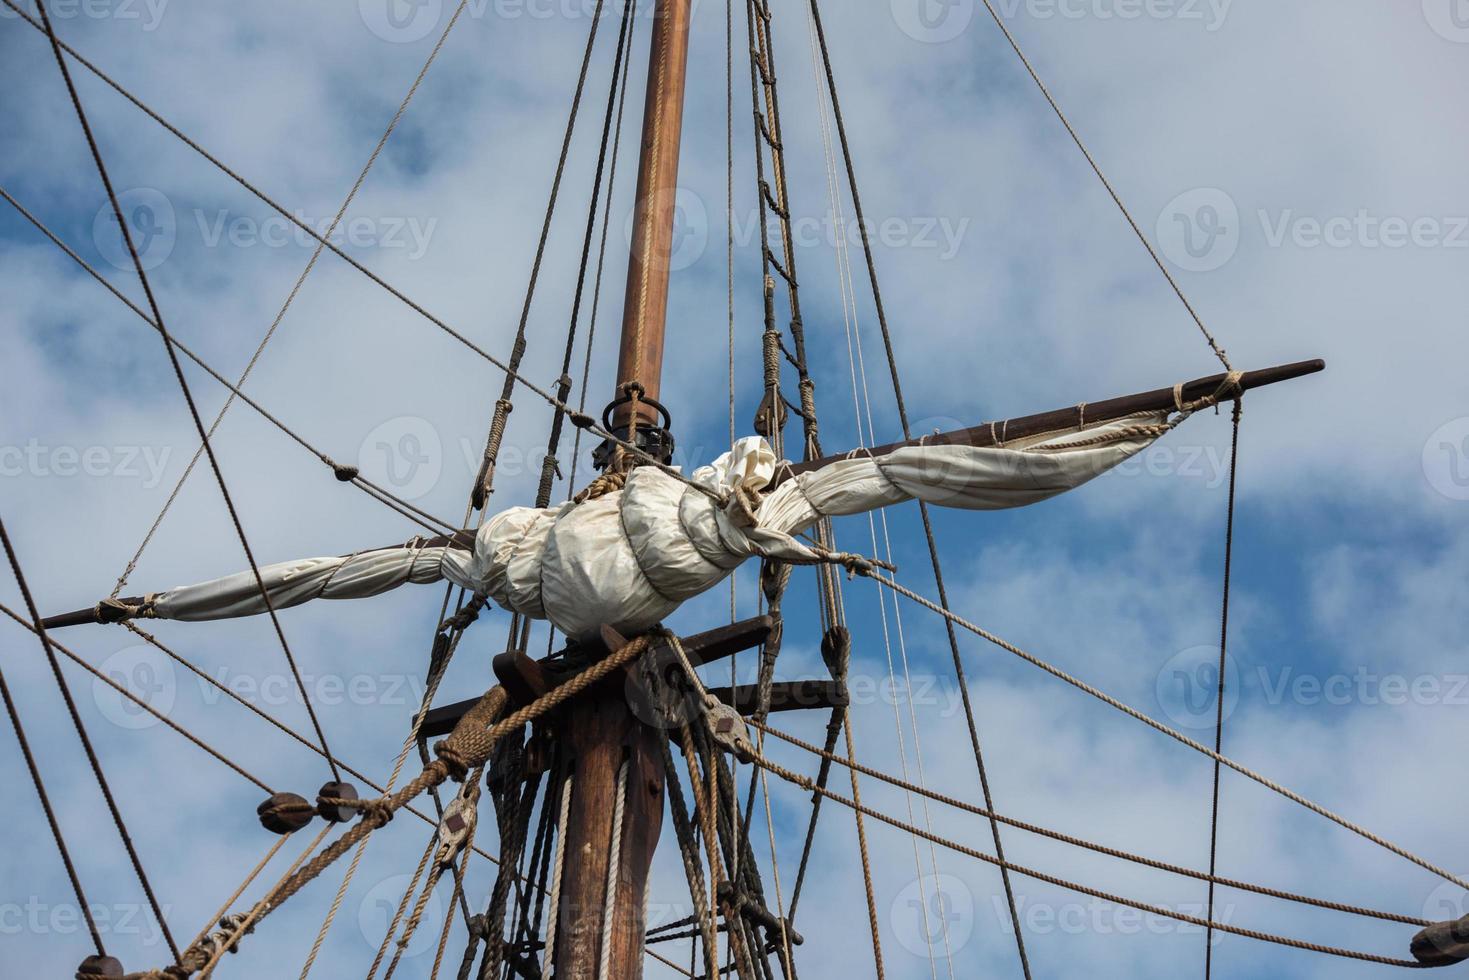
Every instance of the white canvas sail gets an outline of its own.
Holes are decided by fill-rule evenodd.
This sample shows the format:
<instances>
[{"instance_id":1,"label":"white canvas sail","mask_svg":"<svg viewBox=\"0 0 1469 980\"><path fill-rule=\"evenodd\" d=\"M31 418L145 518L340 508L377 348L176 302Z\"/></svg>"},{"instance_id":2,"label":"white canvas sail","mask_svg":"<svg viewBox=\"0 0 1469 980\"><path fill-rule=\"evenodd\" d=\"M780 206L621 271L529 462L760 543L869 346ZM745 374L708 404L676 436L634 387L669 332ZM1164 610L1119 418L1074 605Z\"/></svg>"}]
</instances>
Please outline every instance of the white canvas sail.
<instances>
[{"instance_id":1,"label":"white canvas sail","mask_svg":"<svg viewBox=\"0 0 1469 980\"><path fill-rule=\"evenodd\" d=\"M1001 448L958 445L909 446L878 457L857 454L785 480L766 494L781 465L765 439L751 436L686 482L651 466L633 470L624 488L595 499L549 509L513 508L488 519L476 533L337 557L293 561L261 568L261 576L277 610L317 599L364 598L399 587L448 580L511 611L550 622L570 637L586 637L607 624L632 635L655 625L688 600L716 586L748 558L761 557L811 563L825 559L796 537L823 518L855 515L916 498L938 506L980 510L1006 509L1032 504L1074 489L1145 449L1170 427L1164 412L1034 437ZM267 610L253 573L245 572L211 582L178 588L149 597L143 614L165 619L200 621L255 615Z\"/></svg>"}]
</instances>

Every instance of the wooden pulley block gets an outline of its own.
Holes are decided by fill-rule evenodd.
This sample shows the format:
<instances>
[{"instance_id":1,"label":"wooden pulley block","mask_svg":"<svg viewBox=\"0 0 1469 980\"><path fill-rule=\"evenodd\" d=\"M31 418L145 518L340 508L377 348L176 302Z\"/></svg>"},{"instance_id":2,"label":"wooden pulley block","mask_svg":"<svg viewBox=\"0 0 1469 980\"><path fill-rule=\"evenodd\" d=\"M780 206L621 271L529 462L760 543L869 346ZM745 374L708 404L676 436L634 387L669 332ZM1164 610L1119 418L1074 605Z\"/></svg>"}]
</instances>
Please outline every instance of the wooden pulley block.
<instances>
[{"instance_id":1,"label":"wooden pulley block","mask_svg":"<svg viewBox=\"0 0 1469 980\"><path fill-rule=\"evenodd\" d=\"M125 976L125 972L120 962L111 956L94 955L86 958L79 967L76 975L79 980L89 980L96 977L121 978Z\"/></svg>"},{"instance_id":2,"label":"wooden pulley block","mask_svg":"<svg viewBox=\"0 0 1469 980\"><path fill-rule=\"evenodd\" d=\"M1427 927L1418 933L1412 941L1410 950L1415 959L1424 966L1439 967L1455 965L1469 960L1469 914L1457 920L1441 922Z\"/></svg>"},{"instance_id":3,"label":"wooden pulley block","mask_svg":"<svg viewBox=\"0 0 1469 980\"><path fill-rule=\"evenodd\" d=\"M436 863L442 868L452 864L466 845L474 829L477 818L477 802L479 791L477 782L465 783L461 791L447 806L437 831L439 846L436 855Z\"/></svg>"},{"instance_id":4,"label":"wooden pulley block","mask_svg":"<svg viewBox=\"0 0 1469 980\"><path fill-rule=\"evenodd\" d=\"M715 743L722 749L733 754L742 762L748 762L754 757L754 747L750 740L747 726L742 716L732 707L710 696L707 703L706 720Z\"/></svg>"},{"instance_id":5,"label":"wooden pulley block","mask_svg":"<svg viewBox=\"0 0 1469 980\"><path fill-rule=\"evenodd\" d=\"M316 808L302 796L292 793L277 793L261 803L257 808L257 815L263 827L272 833L284 835L296 832L307 826L316 815Z\"/></svg>"},{"instance_id":6,"label":"wooden pulley block","mask_svg":"<svg viewBox=\"0 0 1469 980\"><path fill-rule=\"evenodd\" d=\"M358 815L359 811L356 807L332 804L325 801L336 799L354 801L359 799L358 792L352 784L343 782L328 782L322 786L317 799L317 811L323 818L332 823L348 823Z\"/></svg>"}]
</instances>

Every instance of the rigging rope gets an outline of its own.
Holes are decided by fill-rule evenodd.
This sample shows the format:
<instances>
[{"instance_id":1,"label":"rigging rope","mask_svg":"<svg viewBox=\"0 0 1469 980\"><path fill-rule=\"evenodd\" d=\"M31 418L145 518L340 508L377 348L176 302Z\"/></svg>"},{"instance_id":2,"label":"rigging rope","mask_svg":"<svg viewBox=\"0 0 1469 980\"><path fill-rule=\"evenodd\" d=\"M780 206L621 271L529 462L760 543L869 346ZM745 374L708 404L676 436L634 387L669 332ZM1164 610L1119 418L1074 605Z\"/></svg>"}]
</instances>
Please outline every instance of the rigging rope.
<instances>
[{"instance_id":1,"label":"rigging rope","mask_svg":"<svg viewBox=\"0 0 1469 980\"><path fill-rule=\"evenodd\" d=\"M1108 193L1202 334L1208 345L1228 372L1234 369L1225 351L1211 333L1171 272L1099 165L1075 128L1018 43L991 0L983 0L984 5L1009 44ZM812 0L813 7L819 0Z\"/></svg>"},{"instance_id":2,"label":"rigging rope","mask_svg":"<svg viewBox=\"0 0 1469 980\"><path fill-rule=\"evenodd\" d=\"M103 796L136 875L173 956L177 961L179 951L122 815L119 809L69 687L62 672L53 641L41 624L41 618L3 520L0 518L0 539L29 615L29 626L39 639L56 683L90 766L96 783ZM73 871L69 858L65 859L69 869ZM58 831L55 835L60 844L61 838Z\"/></svg>"},{"instance_id":3,"label":"rigging rope","mask_svg":"<svg viewBox=\"0 0 1469 980\"><path fill-rule=\"evenodd\" d=\"M630 76L632 37L630 30L636 11L636 0L625 0L606 108L583 244L557 395L561 402L569 401L573 382L570 374L591 254L596 228L604 175L607 166L614 122L620 131L619 91L626 93L626 78ZM553 477L559 472L558 452L567 412L558 408L554 413L536 506L543 509L550 504ZM595 321L595 309L600 293L602 264L599 256L593 303L593 325ZM610 178L607 183L608 206L611 202L612 184ZM570 467L573 473L578 460L574 451ZM612 148L612 164L615 169L617 146ZM588 342L588 361L591 353L591 338ZM605 250L605 225L602 246ZM585 390L583 390L583 412L585 403ZM587 385L584 374L583 389Z\"/></svg>"},{"instance_id":4,"label":"rigging rope","mask_svg":"<svg viewBox=\"0 0 1469 980\"><path fill-rule=\"evenodd\" d=\"M447 25L399 106L323 236L330 239L363 186L383 150L404 116L408 107L435 61L469 1L460 0ZM316 265L324 249L324 243L318 244L234 386L243 387ZM192 457L139 546L115 584L111 597L118 597L204 452L202 444ZM212 438L233 404L237 396L233 390L207 431Z\"/></svg>"},{"instance_id":5,"label":"rigging rope","mask_svg":"<svg viewBox=\"0 0 1469 980\"><path fill-rule=\"evenodd\" d=\"M610 980L610 966L614 924L616 916L616 895L620 873L626 803L628 792L628 759L624 758L620 765L615 784L615 796L608 856L608 864L602 912L601 945L597 980Z\"/></svg>"},{"instance_id":6,"label":"rigging rope","mask_svg":"<svg viewBox=\"0 0 1469 980\"><path fill-rule=\"evenodd\" d=\"M164 644L155 637L127 622L126 627L141 639L191 672L201 681L208 684L248 709L261 718L311 751L321 755L320 747L300 733L291 728L244 698L231 688ZM341 767L346 773L378 793L385 795L392 791L376 782L359 770L342 761ZM437 826L437 822L412 806L404 806L406 811L433 826ZM19 617L0 603L0 610L20 622ZM496 858L477 848L476 852L494 863L498 863ZM57 648L67 652L65 647L53 639ZM23 622L29 629L33 627Z\"/></svg>"},{"instance_id":7,"label":"rigging rope","mask_svg":"<svg viewBox=\"0 0 1469 980\"><path fill-rule=\"evenodd\" d=\"M117 195L48 14L44 0L37 0L37 7L54 56L101 181L105 189L122 237L142 286L154 324L157 328L176 379L219 486L221 494L279 641L303 699L335 781L341 780L321 725L261 574L178 357L173 340L165 325L157 300L121 208Z\"/></svg>"},{"instance_id":8,"label":"rigging rope","mask_svg":"<svg viewBox=\"0 0 1469 980\"><path fill-rule=\"evenodd\" d=\"M1169 727L1127 704L994 634L949 611L944 610L937 604L875 572L858 568L856 574L864 574L901 595L949 619L956 625L980 637L1129 716L1349 831L1468 891L1468 882L1245 766L1211 749L1194 739Z\"/></svg>"},{"instance_id":9,"label":"rigging rope","mask_svg":"<svg viewBox=\"0 0 1469 980\"><path fill-rule=\"evenodd\" d=\"M874 768L851 762L838 755L779 730L751 721L751 725L760 731L820 758L824 762L855 768L858 772L898 788L921 795L938 803L1042 837L1111 857L1188 878L1298 904L1406 925L1425 926L1431 924L1425 919L1302 895L1246 882L1216 876L1212 870L1207 873L1103 845L1009 817L903 780Z\"/></svg>"},{"instance_id":10,"label":"rigging rope","mask_svg":"<svg viewBox=\"0 0 1469 980\"><path fill-rule=\"evenodd\" d=\"M181 353L231 392L231 397L243 401L270 423L332 470L340 482L350 483L431 533L453 533L461 529L396 496L384 488L360 475L356 468L342 464L314 446L226 378L181 341L174 339L175 345ZM119 290L1 185L0 196L95 280L101 284L150 326L157 330L157 326L145 311Z\"/></svg>"},{"instance_id":11,"label":"rigging rope","mask_svg":"<svg viewBox=\"0 0 1469 980\"><path fill-rule=\"evenodd\" d=\"M562 402L544 388L510 368L506 363L495 357L362 264L219 160L70 46L57 40L61 50L175 136L309 237L320 242L349 265L435 327L545 401L552 407L566 411L575 425L605 439L637 459L640 465L650 466L716 500L720 499L717 494L692 482L675 467L664 463L627 440L620 438L596 424L596 420ZM34 28L45 34L45 29L13 0L0 1Z\"/></svg>"},{"instance_id":12,"label":"rigging rope","mask_svg":"<svg viewBox=\"0 0 1469 980\"><path fill-rule=\"evenodd\" d=\"M1216 754L1222 754L1230 611L1230 604L1234 548L1238 461L1243 398L1235 400L1232 416L1232 433L1226 527L1219 656L1216 698L1216 725L1214 750ZM1209 873L1211 880L1217 871L1218 839L1220 804L1221 763L1216 759L1213 766L1209 858ZM1205 958L1205 980L1212 978L1213 950L1212 929L1206 932ZM1212 879L1209 884L1206 918L1213 919L1215 893Z\"/></svg>"},{"instance_id":13,"label":"rigging rope","mask_svg":"<svg viewBox=\"0 0 1469 980\"><path fill-rule=\"evenodd\" d=\"M825 72L832 110L841 147L856 219L869 275L876 313L892 380L897 408L905 439L911 439L912 435L894 347L856 174L855 164L839 97L834 70L818 0L810 0L809 9ZM946 631L982 792L987 808L994 810L993 797L970 693L953 625L946 623ZM927 502L919 501L919 510L942 611L949 612L949 598ZM1031 972L1013 886L1007 869L1001 864L1000 869L1017 949L1024 977L1030 980ZM992 837L997 856L1003 861L1004 851L998 823L991 822Z\"/></svg>"},{"instance_id":14,"label":"rigging rope","mask_svg":"<svg viewBox=\"0 0 1469 980\"><path fill-rule=\"evenodd\" d=\"M555 944L560 915L560 895L564 872L566 853L565 844L570 815L571 795L573 787L573 772L569 766L561 785L561 795L557 823L554 868L551 879L550 912L546 928L545 951L545 973L548 979L552 976L552 964L554 960Z\"/></svg>"},{"instance_id":15,"label":"rigging rope","mask_svg":"<svg viewBox=\"0 0 1469 980\"><path fill-rule=\"evenodd\" d=\"M527 346L526 339L527 328L574 134L602 16L605 0L596 0L584 53L545 214L511 354L507 365L501 398L497 401L483 460L474 490L473 509L484 510L492 489L496 465L507 417L513 406L511 402L515 384ZM563 394L555 401L563 405L567 393L563 384Z\"/></svg>"},{"instance_id":16,"label":"rigging rope","mask_svg":"<svg viewBox=\"0 0 1469 980\"><path fill-rule=\"evenodd\" d=\"M0 695L3 699L29 773L43 809L47 822L94 946L99 956L106 956L106 950L63 833L57 820L40 770L33 754L21 719L2 668L0 668Z\"/></svg>"},{"instance_id":17,"label":"rigging rope","mask_svg":"<svg viewBox=\"0 0 1469 980\"><path fill-rule=\"evenodd\" d=\"M1426 965L1414 960L1398 959L1314 943L1209 920L1092 888L1007 861L1008 868L1016 874L1113 904L1129 907L1156 916L1260 941L1317 953L1400 968L1419 969ZM869 817L912 835L916 835L961 854L997 866L1000 860L994 856L932 834L826 790L819 790L811 779L763 758L755 758L756 765L809 792L818 792L835 802L854 810L860 809Z\"/></svg>"},{"instance_id":18,"label":"rigging rope","mask_svg":"<svg viewBox=\"0 0 1469 980\"><path fill-rule=\"evenodd\" d=\"M265 856L249 873L232 894L206 922L205 926L193 939L189 945L193 947L204 940L215 923L228 914L229 910L264 870L288 841L295 835L294 831L277 837Z\"/></svg>"}]
</instances>

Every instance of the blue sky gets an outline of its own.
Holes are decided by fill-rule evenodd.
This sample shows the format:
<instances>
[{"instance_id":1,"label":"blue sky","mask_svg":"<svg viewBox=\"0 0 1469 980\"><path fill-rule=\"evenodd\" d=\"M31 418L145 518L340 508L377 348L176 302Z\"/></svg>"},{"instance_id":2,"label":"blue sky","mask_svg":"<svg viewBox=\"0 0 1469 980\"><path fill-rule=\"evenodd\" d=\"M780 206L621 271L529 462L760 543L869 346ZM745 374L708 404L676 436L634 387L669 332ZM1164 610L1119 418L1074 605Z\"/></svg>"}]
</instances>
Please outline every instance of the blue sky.
<instances>
[{"instance_id":1,"label":"blue sky","mask_svg":"<svg viewBox=\"0 0 1469 980\"><path fill-rule=\"evenodd\" d=\"M1453 0L1419 2L998 0L996 5L1211 328L1242 368L1324 356L1329 372L1249 399L1242 439L1228 754L1457 873L1463 790L1442 772L1465 733L1469 474L1464 321L1469 215L1460 166L1469 148L1456 99L1469 71L1469 13ZM827 7L828 29L878 256L915 430L949 427L1156 387L1216 369L1196 330L988 18L971 0L874 0ZM936 515L955 609L1152 715L1207 739L1199 664L1217 638L1229 419L1204 414L1124 471L1027 512ZM197 446L156 335L7 208L1 213L0 506L43 610L75 609L108 592ZM473 1L349 212L348 252L492 352L509 350L589 17L581 0ZM313 5L104 0L52 6L59 33L205 147L313 224L331 219L446 22L446 3ZM250 393L333 457L357 463L441 516L461 512L500 376L331 255L315 268L249 382ZM973 637L961 645L1001 812L1191 867L1207 862L1208 762ZM102 85L79 71L77 80L116 182L157 248L150 276L171 329L227 375L241 371L311 254L265 207ZM253 820L259 791L68 667L84 715L180 941L192 936L270 844ZM665 392L689 464L707 461L726 443L723 4L698 2ZM362 603L301 608L282 617L336 751L376 777L386 775L418 698L439 593L417 589ZM916 777L962 799L979 796L942 624L914 607L881 607L871 583L846 585L857 650L859 748L872 764ZM141 295L101 217L105 202L43 37L0 12L0 182L128 294ZM1239 778L1224 778L1220 871L1277 887L1438 919L1469 911L1454 888ZM888 976L1019 976L993 869L871 827ZM416 529L347 488L243 405L234 408L215 441L253 547L267 561L405 540ZM774 4L805 311L828 449L858 438L804 5ZM2 655L93 902L130 970L166 959L34 641L12 626ZM1201 968L1203 936L1018 879L1035 975L1172 978ZM321 760L118 632L94 627L59 637L275 787L310 794L325 777ZM66 974L87 950L72 898L17 752L0 753L12 847L0 859L0 943L27 976ZM526 375L553 382L563 343L616 24L605 26L533 317ZM829 808L800 918L807 975L873 975L852 820ZM159 627L158 634L263 709L303 731L308 725L266 621ZM130 580L141 592L243 567L212 477L195 473ZM314 973L363 973L424 836L405 819L374 839ZM759 288L746 75L736 64L737 421L743 434L759 397ZM1222 892L1220 914L1241 925L1401 956L1412 931ZM1009 833L1012 860L1174 909L1198 908L1201 888ZM340 878L328 876L227 964L244 976L297 971ZM1214 952L1217 977L1356 978L1388 972L1225 937ZM588 404L607 398L634 165L623 157ZM550 412L522 394L507 443L527 463L502 467L497 507L531 502ZM867 803L988 851L988 826L865 782ZM442 701L479 694L506 627L498 614L478 624L451 671ZM879 440L899 435L869 295L859 287L857 314ZM796 576L783 677L821 675L809 576ZM934 593L914 512L888 515L903 582ZM772 786L782 882L791 887L806 801ZM934 869L949 901L949 947L927 944L913 898L931 897ZM652 910L677 919L688 899L670 848L657 863ZM689 605L674 625L693 631L729 615L724 592ZM888 698L889 651L899 680L906 648L912 698ZM189 369L204 413L219 411L221 388ZM427 977L433 956L416 942L399 975ZM848 547L871 549L865 520L837 528ZM635 93L646 65L646 17L633 56ZM818 739L822 719L787 717L785 727ZM449 901L444 889L424 930L436 935ZM491 878L479 868L469 894L480 905ZM752 611L754 579L741 575L741 611Z\"/></svg>"}]
</instances>

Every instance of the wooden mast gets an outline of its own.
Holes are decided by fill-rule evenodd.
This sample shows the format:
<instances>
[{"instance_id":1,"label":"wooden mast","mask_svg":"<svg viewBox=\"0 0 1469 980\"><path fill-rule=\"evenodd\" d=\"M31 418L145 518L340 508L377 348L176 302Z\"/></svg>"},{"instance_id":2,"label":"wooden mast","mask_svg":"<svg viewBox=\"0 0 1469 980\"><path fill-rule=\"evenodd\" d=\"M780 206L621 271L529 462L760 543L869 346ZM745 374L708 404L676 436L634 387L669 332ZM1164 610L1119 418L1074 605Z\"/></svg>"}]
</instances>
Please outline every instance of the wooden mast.
<instances>
[{"instance_id":1,"label":"wooden mast","mask_svg":"<svg viewBox=\"0 0 1469 980\"><path fill-rule=\"evenodd\" d=\"M677 195L692 0L657 0L650 63L619 362L617 372L617 396L625 383L639 383L648 398L659 398L669 286L670 263L674 248ZM624 406L613 419L618 425L627 423L630 410ZM656 421L656 413L640 411L646 421Z\"/></svg>"},{"instance_id":2,"label":"wooden mast","mask_svg":"<svg viewBox=\"0 0 1469 980\"><path fill-rule=\"evenodd\" d=\"M646 892L649 870L661 830L664 805L663 732L644 725L631 711L623 678L613 679L568 707L558 738L571 757L571 799L564 845L565 856L555 948L547 952L556 978L637 980L643 976ZM616 395L623 395L625 385L636 382L645 398L659 397L675 212L692 0L657 0L655 14ZM636 410L640 424L658 420L652 406L624 404L614 412L614 426L627 426ZM606 908L609 876L615 866L612 908Z\"/></svg>"}]
</instances>

